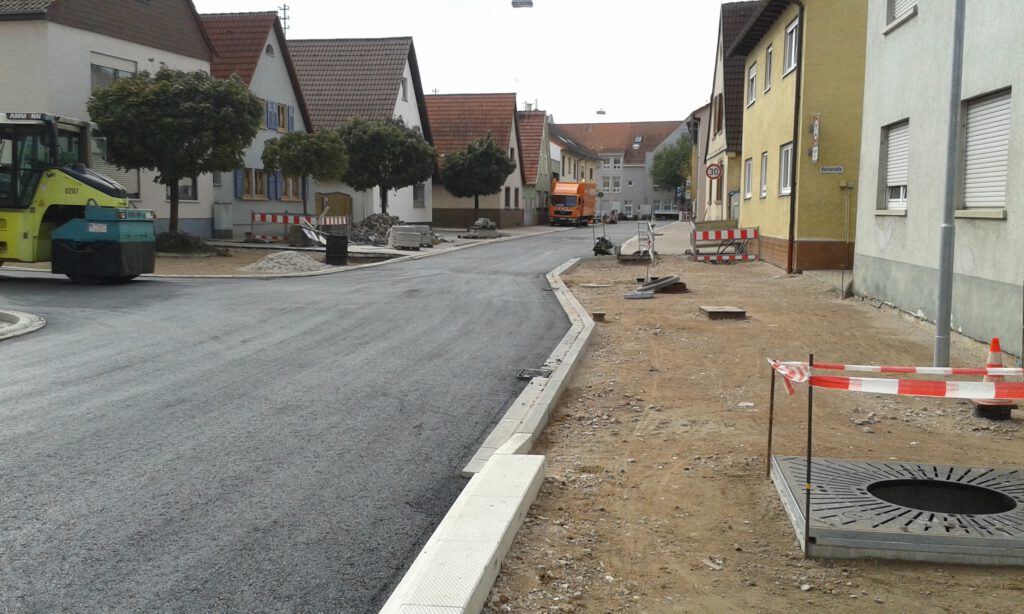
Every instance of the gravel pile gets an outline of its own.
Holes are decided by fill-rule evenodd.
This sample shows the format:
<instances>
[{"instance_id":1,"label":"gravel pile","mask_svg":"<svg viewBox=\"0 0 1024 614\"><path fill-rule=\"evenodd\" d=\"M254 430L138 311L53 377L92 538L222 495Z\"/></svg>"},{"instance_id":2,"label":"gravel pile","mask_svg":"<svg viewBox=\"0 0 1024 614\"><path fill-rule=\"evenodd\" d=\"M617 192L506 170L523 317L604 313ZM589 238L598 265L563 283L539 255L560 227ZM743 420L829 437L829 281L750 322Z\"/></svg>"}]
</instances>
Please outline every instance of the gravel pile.
<instances>
[{"instance_id":1,"label":"gravel pile","mask_svg":"<svg viewBox=\"0 0 1024 614\"><path fill-rule=\"evenodd\" d=\"M302 253L291 251L285 251L271 254L254 263L242 268L242 271L251 272L274 273L293 273L317 271L326 269L330 267Z\"/></svg>"}]
</instances>

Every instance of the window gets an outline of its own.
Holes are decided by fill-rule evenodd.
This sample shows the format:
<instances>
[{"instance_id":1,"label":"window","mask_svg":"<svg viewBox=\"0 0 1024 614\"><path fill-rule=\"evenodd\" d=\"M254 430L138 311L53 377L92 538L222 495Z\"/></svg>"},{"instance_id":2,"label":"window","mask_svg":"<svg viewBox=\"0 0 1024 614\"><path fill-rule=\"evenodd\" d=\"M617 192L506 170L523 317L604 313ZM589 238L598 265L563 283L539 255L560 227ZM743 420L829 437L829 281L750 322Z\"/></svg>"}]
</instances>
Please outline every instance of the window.
<instances>
[{"instance_id":1,"label":"window","mask_svg":"<svg viewBox=\"0 0 1024 614\"><path fill-rule=\"evenodd\" d=\"M621 192L621 176L613 176L611 179L611 183L612 189L610 190L614 193L618 193Z\"/></svg>"},{"instance_id":2,"label":"window","mask_svg":"<svg viewBox=\"0 0 1024 614\"><path fill-rule=\"evenodd\" d=\"M408 80L406 77L402 77L400 85L401 97L402 101L408 101Z\"/></svg>"},{"instance_id":3,"label":"window","mask_svg":"<svg viewBox=\"0 0 1024 614\"><path fill-rule=\"evenodd\" d=\"M773 46L768 44L766 51L765 58L764 81L764 92L767 93L771 87L772 66L773 56Z\"/></svg>"},{"instance_id":4,"label":"window","mask_svg":"<svg viewBox=\"0 0 1024 614\"><path fill-rule=\"evenodd\" d=\"M254 169L253 173L254 179L253 184L254 190L253 197L260 199L266 199L266 172L262 169Z\"/></svg>"},{"instance_id":5,"label":"window","mask_svg":"<svg viewBox=\"0 0 1024 614\"><path fill-rule=\"evenodd\" d=\"M907 204L909 169L909 122L905 121L884 129L886 158L885 163L885 209L905 209Z\"/></svg>"},{"instance_id":6,"label":"window","mask_svg":"<svg viewBox=\"0 0 1024 614\"><path fill-rule=\"evenodd\" d=\"M593 171L594 169L592 167L588 169L589 175L589 180L592 181L593 179Z\"/></svg>"},{"instance_id":7,"label":"window","mask_svg":"<svg viewBox=\"0 0 1024 614\"><path fill-rule=\"evenodd\" d=\"M509 149L509 158L514 160L516 158L515 153L515 149L514 147Z\"/></svg>"},{"instance_id":8,"label":"window","mask_svg":"<svg viewBox=\"0 0 1024 614\"><path fill-rule=\"evenodd\" d=\"M511 204L511 187L504 187L504 208L510 208Z\"/></svg>"},{"instance_id":9,"label":"window","mask_svg":"<svg viewBox=\"0 0 1024 614\"><path fill-rule=\"evenodd\" d=\"M1007 90L997 94L967 102L965 126L963 208L1002 208L1006 206L1006 190L1008 170L1011 114L1011 92Z\"/></svg>"},{"instance_id":10,"label":"window","mask_svg":"<svg viewBox=\"0 0 1024 614\"><path fill-rule=\"evenodd\" d=\"M622 158L620 157L614 157L612 160L612 169L621 169L622 165Z\"/></svg>"},{"instance_id":11,"label":"window","mask_svg":"<svg viewBox=\"0 0 1024 614\"><path fill-rule=\"evenodd\" d=\"M750 199L752 195L752 167L753 162L752 158L747 158L744 163L744 195L745 199Z\"/></svg>"},{"instance_id":12,"label":"window","mask_svg":"<svg viewBox=\"0 0 1024 614\"><path fill-rule=\"evenodd\" d=\"M633 187L633 182L634 181L631 180L627 181L627 187Z\"/></svg>"},{"instance_id":13,"label":"window","mask_svg":"<svg viewBox=\"0 0 1024 614\"><path fill-rule=\"evenodd\" d=\"M137 72L137 62L94 52L90 56L91 90L93 94L110 86L116 80L132 76Z\"/></svg>"},{"instance_id":14,"label":"window","mask_svg":"<svg viewBox=\"0 0 1024 614\"><path fill-rule=\"evenodd\" d=\"M514 190L514 208L517 209L519 208L520 200L519 202L520 194L520 190L517 186Z\"/></svg>"},{"instance_id":15,"label":"window","mask_svg":"<svg viewBox=\"0 0 1024 614\"><path fill-rule=\"evenodd\" d=\"M892 23L910 15L916 14L917 0L887 0L887 23Z\"/></svg>"},{"instance_id":16,"label":"window","mask_svg":"<svg viewBox=\"0 0 1024 614\"><path fill-rule=\"evenodd\" d=\"M714 99L713 111L714 119L715 133L716 135L722 132L724 128L724 117L723 98L722 94L717 94Z\"/></svg>"},{"instance_id":17,"label":"window","mask_svg":"<svg viewBox=\"0 0 1024 614\"><path fill-rule=\"evenodd\" d=\"M271 57L275 56L275 52L274 47L270 44L268 44L265 49L265 52L267 56L271 56Z\"/></svg>"},{"instance_id":18,"label":"window","mask_svg":"<svg viewBox=\"0 0 1024 614\"><path fill-rule=\"evenodd\" d=\"M601 166L602 170L609 170L611 166L611 158L602 158L601 161Z\"/></svg>"},{"instance_id":19,"label":"window","mask_svg":"<svg viewBox=\"0 0 1024 614\"><path fill-rule=\"evenodd\" d=\"M785 37L783 75L788 74L796 68L798 60L797 58L798 52L798 19L794 19L786 28Z\"/></svg>"},{"instance_id":20,"label":"window","mask_svg":"<svg viewBox=\"0 0 1024 614\"><path fill-rule=\"evenodd\" d=\"M611 180L610 176L602 176L602 191L606 192L610 192L610 180Z\"/></svg>"},{"instance_id":21,"label":"window","mask_svg":"<svg viewBox=\"0 0 1024 614\"><path fill-rule=\"evenodd\" d=\"M413 186L413 208L425 208L425 184L417 184Z\"/></svg>"},{"instance_id":22,"label":"window","mask_svg":"<svg viewBox=\"0 0 1024 614\"><path fill-rule=\"evenodd\" d=\"M767 195L767 186L768 164L768 152L763 152L761 155L760 190L760 197L764 199Z\"/></svg>"},{"instance_id":23,"label":"window","mask_svg":"<svg viewBox=\"0 0 1024 614\"><path fill-rule=\"evenodd\" d=\"M289 132L289 107L286 105L278 103L276 108L277 116L277 125L276 130L279 132L285 133Z\"/></svg>"},{"instance_id":24,"label":"window","mask_svg":"<svg viewBox=\"0 0 1024 614\"><path fill-rule=\"evenodd\" d=\"M212 172L212 182L214 187L222 187L222 173L218 171Z\"/></svg>"},{"instance_id":25,"label":"window","mask_svg":"<svg viewBox=\"0 0 1024 614\"><path fill-rule=\"evenodd\" d=\"M284 176L280 178L280 199L284 201L301 201L302 196L301 191L302 182L300 177L290 176Z\"/></svg>"},{"instance_id":26,"label":"window","mask_svg":"<svg viewBox=\"0 0 1024 614\"><path fill-rule=\"evenodd\" d=\"M246 168L241 172L241 177L236 176L236 196L246 199L265 199L267 182L265 172L261 169Z\"/></svg>"},{"instance_id":27,"label":"window","mask_svg":"<svg viewBox=\"0 0 1024 614\"><path fill-rule=\"evenodd\" d=\"M179 201L198 201L197 183L195 178L184 178L179 181ZM166 189L166 197L169 201L171 196L169 186Z\"/></svg>"},{"instance_id":28,"label":"window","mask_svg":"<svg viewBox=\"0 0 1024 614\"><path fill-rule=\"evenodd\" d=\"M791 193L792 183L793 156L793 144L789 143L780 147L780 161L779 192L780 195L788 195Z\"/></svg>"},{"instance_id":29,"label":"window","mask_svg":"<svg viewBox=\"0 0 1024 614\"><path fill-rule=\"evenodd\" d=\"M756 99L757 75L756 63L751 65L748 71L748 78L747 87L748 91L747 100L747 106L752 105Z\"/></svg>"}]
</instances>

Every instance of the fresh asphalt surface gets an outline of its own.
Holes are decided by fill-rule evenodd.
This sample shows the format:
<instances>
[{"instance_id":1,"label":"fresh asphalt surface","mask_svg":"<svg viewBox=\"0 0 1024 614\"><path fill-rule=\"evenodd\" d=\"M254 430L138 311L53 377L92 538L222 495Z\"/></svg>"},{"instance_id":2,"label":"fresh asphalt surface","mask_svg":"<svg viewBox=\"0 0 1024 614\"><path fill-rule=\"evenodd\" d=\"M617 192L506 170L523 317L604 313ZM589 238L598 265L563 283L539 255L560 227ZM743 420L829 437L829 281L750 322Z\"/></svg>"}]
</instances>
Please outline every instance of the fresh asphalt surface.
<instances>
[{"instance_id":1,"label":"fresh asphalt surface","mask_svg":"<svg viewBox=\"0 0 1024 614\"><path fill-rule=\"evenodd\" d=\"M376 612L466 483L458 474L525 383L515 378L520 369L539 366L568 329L568 321L546 284L545 274L571 257L591 256L592 230L587 228L483 246L428 258L322 277L263 280L143 280L119 287L81 287L54 276L0 270L0 306L41 315L49 322L40 332L0 342L0 611L63 612ZM607 227L616 244L637 230L634 223Z\"/></svg>"}]
</instances>

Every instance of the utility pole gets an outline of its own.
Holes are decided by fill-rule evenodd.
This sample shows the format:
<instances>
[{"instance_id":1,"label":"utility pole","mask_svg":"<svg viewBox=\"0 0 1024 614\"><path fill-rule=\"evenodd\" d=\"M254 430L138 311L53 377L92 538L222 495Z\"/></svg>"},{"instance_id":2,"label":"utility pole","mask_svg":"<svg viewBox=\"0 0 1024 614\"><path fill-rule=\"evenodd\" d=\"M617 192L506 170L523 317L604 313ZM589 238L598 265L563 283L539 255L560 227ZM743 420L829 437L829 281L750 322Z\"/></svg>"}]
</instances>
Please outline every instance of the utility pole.
<instances>
[{"instance_id":1,"label":"utility pole","mask_svg":"<svg viewBox=\"0 0 1024 614\"><path fill-rule=\"evenodd\" d=\"M946 173L943 219L940 228L940 252L935 341L932 366L949 367L954 254L957 164L959 159L959 121L962 91L965 4L966 0L955 0L954 17L952 71L947 132Z\"/></svg>"},{"instance_id":2,"label":"utility pole","mask_svg":"<svg viewBox=\"0 0 1024 614\"><path fill-rule=\"evenodd\" d=\"M288 13L290 9L290 6L286 4L278 7L281 12L281 16L282 28L286 35L290 27L289 22L290 18Z\"/></svg>"}]
</instances>

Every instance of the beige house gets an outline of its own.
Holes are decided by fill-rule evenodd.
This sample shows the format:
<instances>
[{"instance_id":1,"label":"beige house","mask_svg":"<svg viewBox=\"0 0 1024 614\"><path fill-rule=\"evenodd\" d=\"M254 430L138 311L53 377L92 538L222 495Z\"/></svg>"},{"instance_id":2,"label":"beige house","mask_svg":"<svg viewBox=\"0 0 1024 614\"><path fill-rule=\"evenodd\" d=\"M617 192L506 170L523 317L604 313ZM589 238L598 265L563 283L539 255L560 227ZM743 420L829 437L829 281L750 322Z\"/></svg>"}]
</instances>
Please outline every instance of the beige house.
<instances>
[{"instance_id":1,"label":"beige house","mask_svg":"<svg viewBox=\"0 0 1024 614\"><path fill-rule=\"evenodd\" d=\"M742 169L741 153L743 126L744 58L728 57L726 53L760 3L756 0L723 4L721 10L714 79L710 104L710 118L704 162L707 167L717 166L718 174L717 179L709 175L702 205L697 208L702 209L703 217L697 221L713 220L738 219L739 194Z\"/></svg>"}]
</instances>

